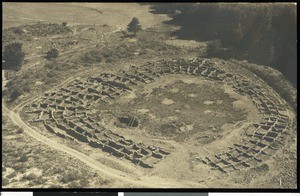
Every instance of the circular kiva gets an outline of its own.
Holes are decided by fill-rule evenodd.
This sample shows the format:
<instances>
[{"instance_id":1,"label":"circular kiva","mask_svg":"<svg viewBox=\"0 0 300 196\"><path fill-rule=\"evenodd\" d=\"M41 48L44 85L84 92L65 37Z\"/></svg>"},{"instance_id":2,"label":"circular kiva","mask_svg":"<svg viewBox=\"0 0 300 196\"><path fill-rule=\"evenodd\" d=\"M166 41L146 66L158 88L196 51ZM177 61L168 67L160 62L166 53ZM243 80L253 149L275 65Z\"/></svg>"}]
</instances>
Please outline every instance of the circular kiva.
<instances>
[{"instance_id":1,"label":"circular kiva","mask_svg":"<svg viewBox=\"0 0 300 196\"><path fill-rule=\"evenodd\" d=\"M193 157L197 164L205 164L212 169L225 173L247 168L263 162L283 146L285 137L289 132L292 118L284 100L261 80L248 71L243 72L234 69L234 65L226 65L226 61L199 58L187 59L167 59L145 63L140 66L131 66L128 70L124 70L117 73L104 73L84 79L78 79L64 87L45 93L38 101L24 107L24 113L30 118L29 122L33 126L42 123L48 131L60 137L87 143L94 149L98 148L124 161L130 161L134 164L146 168L154 168L156 164L168 159L175 150L162 143L183 145L194 144L198 141L193 135L210 131L216 133L229 118L233 122L241 122L224 131L223 137L217 140L224 145L220 151L210 151L205 142L200 143L208 152ZM250 101L259 117L258 121L252 122L241 117L246 113L240 109L232 110L229 94L224 93L221 89L227 87L237 97L244 97ZM238 133L238 139L228 143L226 134L230 135L237 127L241 129ZM163 141L155 145L145 145L152 138ZM189 83L189 79L197 78L199 82ZM174 115L166 116L170 108ZM187 119L181 121L177 116ZM201 119L197 119L197 115L202 115ZM141 108L149 103L149 107ZM247 124L246 128L239 124ZM163 115L158 118L160 111ZM210 135L216 137L217 133ZM150 104L156 104L153 108ZM145 90L146 85L150 87ZM163 82L169 83L164 85Z\"/></svg>"}]
</instances>

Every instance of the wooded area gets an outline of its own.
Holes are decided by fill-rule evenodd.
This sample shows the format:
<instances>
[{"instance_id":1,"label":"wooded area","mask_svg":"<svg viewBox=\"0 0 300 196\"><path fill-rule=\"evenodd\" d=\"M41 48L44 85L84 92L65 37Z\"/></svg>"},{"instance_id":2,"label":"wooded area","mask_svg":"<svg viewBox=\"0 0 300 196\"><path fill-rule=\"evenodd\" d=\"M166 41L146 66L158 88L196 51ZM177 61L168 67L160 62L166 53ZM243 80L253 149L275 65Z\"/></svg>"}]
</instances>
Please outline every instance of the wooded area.
<instances>
[{"instance_id":1,"label":"wooded area","mask_svg":"<svg viewBox=\"0 0 300 196\"><path fill-rule=\"evenodd\" d=\"M297 76L296 78L297 62L297 48L296 41L297 37L296 8L296 4L290 3L257 3L253 4L245 3L197 3L181 3L173 4L167 3L161 4L162 3L153 5L153 13L168 14L173 18L166 24L177 25L181 26L181 29L172 33L182 39L191 39L201 41L221 40L221 48L226 48L218 56L222 58L234 58L240 60L247 60L252 63L267 65L280 71L296 86Z\"/></svg>"}]
</instances>

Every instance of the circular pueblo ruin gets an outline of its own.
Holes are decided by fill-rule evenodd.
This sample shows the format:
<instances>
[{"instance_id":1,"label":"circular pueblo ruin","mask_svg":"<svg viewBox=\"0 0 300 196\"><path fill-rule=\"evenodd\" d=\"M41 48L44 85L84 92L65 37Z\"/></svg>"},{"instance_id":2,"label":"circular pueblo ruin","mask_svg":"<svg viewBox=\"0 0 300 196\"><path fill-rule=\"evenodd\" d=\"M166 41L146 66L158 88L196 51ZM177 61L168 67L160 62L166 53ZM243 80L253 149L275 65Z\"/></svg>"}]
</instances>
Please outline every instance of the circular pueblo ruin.
<instances>
[{"instance_id":1,"label":"circular pueblo ruin","mask_svg":"<svg viewBox=\"0 0 300 196\"><path fill-rule=\"evenodd\" d=\"M175 58L152 61L113 72L100 72L87 78L79 78L61 87L46 92L24 108L22 114L30 126L42 128L44 134L57 138L58 142L64 142L68 145L72 145L86 154L100 157L108 157L119 166L111 165L111 167L124 173L131 173L135 171L137 176L158 179L179 179L190 183L193 187L202 180L207 182L213 178L229 178L243 173L264 164L268 160L280 149L285 147L287 139L296 137L292 127L295 122L295 114L285 101L266 83L251 72L234 63L217 59L190 58L190 59Z\"/></svg>"}]
</instances>

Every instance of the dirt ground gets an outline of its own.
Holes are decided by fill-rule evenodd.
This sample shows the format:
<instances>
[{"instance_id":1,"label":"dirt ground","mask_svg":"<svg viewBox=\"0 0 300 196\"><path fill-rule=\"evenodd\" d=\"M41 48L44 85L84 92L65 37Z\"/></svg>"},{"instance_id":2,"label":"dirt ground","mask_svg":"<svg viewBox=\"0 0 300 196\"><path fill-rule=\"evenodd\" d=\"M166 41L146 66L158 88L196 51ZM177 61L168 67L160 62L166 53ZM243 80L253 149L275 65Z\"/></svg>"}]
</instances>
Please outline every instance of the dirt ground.
<instances>
[{"instance_id":1,"label":"dirt ground","mask_svg":"<svg viewBox=\"0 0 300 196\"><path fill-rule=\"evenodd\" d=\"M142 26L146 28L161 25L161 22L169 19L166 15L155 15L148 12L149 8L149 5L144 5L136 3L71 3L47 3L46 7L44 3L34 3L4 3L3 6L3 26L6 28L19 25L28 24L39 21L44 22L66 22L73 25L83 24L88 25L102 25L106 24L110 26L121 28L125 28L129 22L133 17L139 18Z\"/></svg>"}]
</instances>

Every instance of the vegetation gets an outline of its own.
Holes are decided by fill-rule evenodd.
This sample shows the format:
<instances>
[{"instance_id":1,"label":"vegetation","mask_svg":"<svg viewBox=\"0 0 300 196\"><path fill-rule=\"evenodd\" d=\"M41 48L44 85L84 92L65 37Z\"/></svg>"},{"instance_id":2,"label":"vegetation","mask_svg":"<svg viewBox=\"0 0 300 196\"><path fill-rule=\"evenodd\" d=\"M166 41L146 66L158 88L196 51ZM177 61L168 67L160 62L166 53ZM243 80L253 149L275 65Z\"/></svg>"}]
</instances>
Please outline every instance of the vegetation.
<instances>
[{"instance_id":1,"label":"vegetation","mask_svg":"<svg viewBox=\"0 0 300 196\"><path fill-rule=\"evenodd\" d=\"M23 133L25 131L21 128L17 130L16 133L19 134Z\"/></svg>"},{"instance_id":2,"label":"vegetation","mask_svg":"<svg viewBox=\"0 0 300 196\"><path fill-rule=\"evenodd\" d=\"M11 102L15 101L18 97L22 95L22 93L19 89L15 89L15 91L14 89L10 96L10 100Z\"/></svg>"},{"instance_id":3,"label":"vegetation","mask_svg":"<svg viewBox=\"0 0 300 196\"><path fill-rule=\"evenodd\" d=\"M102 57L100 53L100 51L94 50L87 52L83 54L82 59L82 61L87 63L100 62L102 61Z\"/></svg>"},{"instance_id":4,"label":"vegetation","mask_svg":"<svg viewBox=\"0 0 300 196\"><path fill-rule=\"evenodd\" d=\"M80 162L76 159L54 150L37 142L27 135L21 134L16 134L16 130L20 128L16 126L4 115L2 119L6 119L5 120L2 126L2 133L3 137L14 136L14 139L3 140L2 149L2 186L6 188L16 188L20 186L20 184L26 183L28 188L48 188L53 187L68 188L85 187L89 188L97 186L100 187L107 187L107 184L111 182L110 180L104 178L98 173L95 170Z\"/></svg>"},{"instance_id":5,"label":"vegetation","mask_svg":"<svg viewBox=\"0 0 300 196\"><path fill-rule=\"evenodd\" d=\"M50 70L65 71L69 69L71 69L71 65L67 63L62 62L54 60L54 61L49 62L51 61L49 61L44 64L44 67Z\"/></svg>"},{"instance_id":6,"label":"vegetation","mask_svg":"<svg viewBox=\"0 0 300 196\"><path fill-rule=\"evenodd\" d=\"M108 47L104 49L100 48L94 48L84 53L80 57L80 61L87 64L104 62L109 63L114 63L122 59L127 59L135 57L133 56L138 56L151 57L161 55L169 55L178 52L177 48L173 46L168 45L163 42L156 41L152 40L138 40L135 42L119 43L119 45L113 46Z\"/></svg>"},{"instance_id":7,"label":"vegetation","mask_svg":"<svg viewBox=\"0 0 300 196\"><path fill-rule=\"evenodd\" d=\"M5 47L3 55L3 60L5 61L4 66L4 68L13 70L17 70L21 67L25 57L25 53L22 50L22 43L12 43L5 46Z\"/></svg>"},{"instance_id":8,"label":"vegetation","mask_svg":"<svg viewBox=\"0 0 300 196\"><path fill-rule=\"evenodd\" d=\"M47 52L45 57L47 60L51 60L57 58L59 56L59 52L56 48L52 48L51 50Z\"/></svg>"},{"instance_id":9,"label":"vegetation","mask_svg":"<svg viewBox=\"0 0 300 196\"><path fill-rule=\"evenodd\" d=\"M295 86L297 79L296 75L297 61L297 41L296 5L292 3L262 3L256 4L234 3L203 3L197 4L179 3L175 4L166 3L162 4L155 4L153 7L155 13L168 13L173 19L165 23L175 25L182 27L177 31L173 33L180 38L202 41L220 40L222 44L227 50L217 55L222 58L234 58L240 60L247 60L253 63L266 65L281 71ZM180 11L175 14L176 10Z\"/></svg>"},{"instance_id":10,"label":"vegetation","mask_svg":"<svg viewBox=\"0 0 300 196\"><path fill-rule=\"evenodd\" d=\"M295 112L297 109L297 90L293 87L291 83L285 79L281 72L266 66L247 63L241 63L242 67L243 66L261 78L277 92L281 97L287 101L294 110ZM238 63L237 61L233 60L232 59L233 62Z\"/></svg>"},{"instance_id":11,"label":"vegetation","mask_svg":"<svg viewBox=\"0 0 300 196\"><path fill-rule=\"evenodd\" d=\"M32 40L32 36L29 35L24 32L21 27L10 27L12 28L4 29L2 31L3 35L2 36L2 41L3 45L8 45L9 43L16 42L26 41L30 41Z\"/></svg>"},{"instance_id":12,"label":"vegetation","mask_svg":"<svg viewBox=\"0 0 300 196\"><path fill-rule=\"evenodd\" d=\"M28 33L29 34L33 36L43 36L52 35L67 34L72 32L72 29L71 31L70 27L54 23L45 23L37 22L39 23L24 26L24 28Z\"/></svg>"},{"instance_id":13,"label":"vegetation","mask_svg":"<svg viewBox=\"0 0 300 196\"><path fill-rule=\"evenodd\" d=\"M2 42L4 46L14 41L22 42L25 41L32 41L33 37L35 36L37 37L57 35L62 35L67 34L72 32L71 28L66 25L63 24L65 23L59 24L43 23L39 22L38 23L29 25L24 25L16 27L11 27L3 30Z\"/></svg>"},{"instance_id":14,"label":"vegetation","mask_svg":"<svg viewBox=\"0 0 300 196\"><path fill-rule=\"evenodd\" d=\"M4 90L5 95L7 95L9 99L8 104L9 102L11 103L17 100L20 96L31 92L32 85L30 85L30 82L23 78L21 77L15 76L7 83L6 87L8 88L5 92ZM34 74L32 77L36 77Z\"/></svg>"},{"instance_id":15,"label":"vegetation","mask_svg":"<svg viewBox=\"0 0 300 196\"><path fill-rule=\"evenodd\" d=\"M214 57L220 54L221 50L221 41L219 40L213 40L215 41L211 41L207 43L206 51L206 55L209 57Z\"/></svg>"},{"instance_id":16,"label":"vegetation","mask_svg":"<svg viewBox=\"0 0 300 196\"><path fill-rule=\"evenodd\" d=\"M127 29L128 31L133 33L135 34L142 29L139 21L138 18L134 17L133 18L129 24L128 23Z\"/></svg>"},{"instance_id":17,"label":"vegetation","mask_svg":"<svg viewBox=\"0 0 300 196\"><path fill-rule=\"evenodd\" d=\"M5 186L7 186L9 184L9 180L6 178L5 177L2 181L2 187Z\"/></svg>"}]
</instances>

